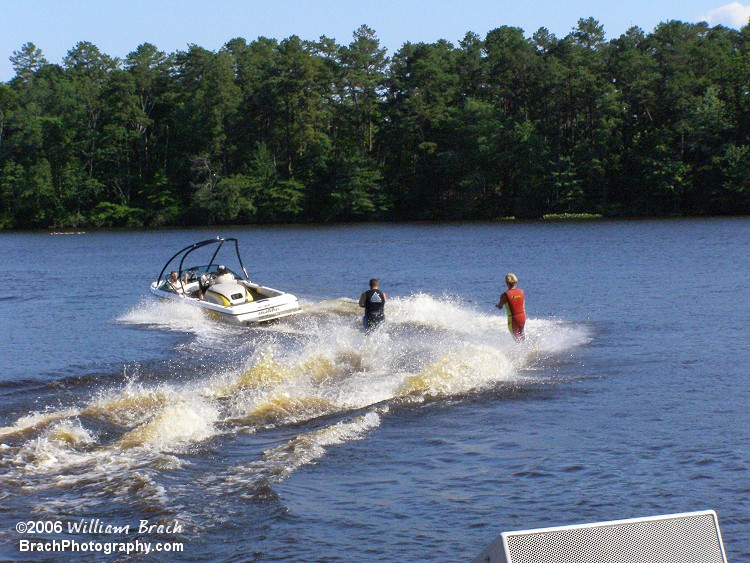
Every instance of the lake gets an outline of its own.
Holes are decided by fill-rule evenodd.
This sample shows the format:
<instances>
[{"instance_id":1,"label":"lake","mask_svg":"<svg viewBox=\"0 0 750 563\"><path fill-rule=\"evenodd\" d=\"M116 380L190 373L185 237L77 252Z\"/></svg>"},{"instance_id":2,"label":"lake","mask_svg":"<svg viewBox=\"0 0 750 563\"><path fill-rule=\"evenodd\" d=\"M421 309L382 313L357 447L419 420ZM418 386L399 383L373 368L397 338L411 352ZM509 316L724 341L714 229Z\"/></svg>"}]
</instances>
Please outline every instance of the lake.
<instances>
[{"instance_id":1,"label":"lake","mask_svg":"<svg viewBox=\"0 0 750 563\"><path fill-rule=\"evenodd\" d=\"M20 540L180 543L184 552L167 558L201 561L459 561L473 558L500 532L708 509L717 510L729 561L750 561L750 401L748 320L750 316L750 219L373 225L98 232L64 236L35 233L0 233L0 256L8 271L0 308L0 559L123 560L122 555L85 552L36 555L19 551ZM218 323L186 304L158 302L147 290L168 257L187 244L219 235L238 237L251 280L297 294L304 313L260 328L238 328ZM518 346L510 338L503 313L494 308L510 270L517 274L527 299L527 342ZM356 300L374 276L388 296L386 324L369 336L363 333ZM16 531L20 523L49 522L34 530ZM164 528L138 532L141 519ZM98 526L130 527L116 533Z\"/></svg>"}]
</instances>

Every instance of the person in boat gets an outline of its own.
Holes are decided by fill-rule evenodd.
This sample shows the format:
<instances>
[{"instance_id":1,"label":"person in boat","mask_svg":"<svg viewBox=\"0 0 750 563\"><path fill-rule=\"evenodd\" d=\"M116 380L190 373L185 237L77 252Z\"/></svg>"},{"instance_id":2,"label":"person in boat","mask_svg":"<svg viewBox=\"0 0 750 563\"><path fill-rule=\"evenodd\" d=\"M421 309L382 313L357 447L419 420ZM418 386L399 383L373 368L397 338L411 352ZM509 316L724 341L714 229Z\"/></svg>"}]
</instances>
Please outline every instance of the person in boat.
<instances>
[{"instance_id":1,"label":"person in boat","mask_svg":"<svg viewBox=\"0 0 750 563\"><path fill-rule=\"evenodd\" d=\"M379 280L374 278L369 281L370 289L362 293L359 300L359 306L365 309L363 320L364 329L368 332L378 326L385 318L384 308L387 298L385 293L379 289Z\"/></svg>"},{"instance_id":2,"label":"person in boat","mask_svg":"<svg viewBox=\"0 0 750 563\"><path fill-rule=\"evenodd\" d=\"M208 290L211 285L211 280L207 274L204 274L199 277L198 284L199 287L197 295L199 300L203 301L205 296L206 291Z\"/></svg>"},{"instance_id":3,"label":"person in boat","mask_svg":"<svg viewBox=\"0 0 750 563\"><path fill-rule=\"evenodd\" d=\"M198 296L199 300L204 300L205 294L211 286L224 283L233 283L236 281L234 275L223 265L219 265L216 272L212 278L211 274L204 274L199 279L199 287Z\"/></svg>"},{"instance_id":4,"label":"person in boat","mask_svg":"<svg viewBox=\"0 0 750 563\"><path fill-rule=\"evenodd\" d=\"M216 276L212 284L231 283L235 281L233 274L223 265L219 265Z\"/></svg>"},{"instance_id":5,"label":"person in boat","mask_svg":"<svg viewBox=\"0 0 750 563\"><path fill-rule=\"evenodd\" d=\"M526 321L525 298L523 290L516 287L518 280L517 276L511 272L504 276L508 290L501 295L496 307L501 310L505 306L507 310L508 324L509 331L513 337L517 342L521 342L525 340L524 326Z\"/></svg>"},{"instance_id":6,"label":"person in boat","mask_svg":"<svg viewBox=\"0 0 750 563\"><path fill-rule=\"evenodd\" d=\"M170 271L170 277L167 283L172 290L176 293L184 296L184 285L187 283L187 279L185 275L184 281L185 283L180 283L178 275L176 271Z\"/></svg>"}]
</instances>

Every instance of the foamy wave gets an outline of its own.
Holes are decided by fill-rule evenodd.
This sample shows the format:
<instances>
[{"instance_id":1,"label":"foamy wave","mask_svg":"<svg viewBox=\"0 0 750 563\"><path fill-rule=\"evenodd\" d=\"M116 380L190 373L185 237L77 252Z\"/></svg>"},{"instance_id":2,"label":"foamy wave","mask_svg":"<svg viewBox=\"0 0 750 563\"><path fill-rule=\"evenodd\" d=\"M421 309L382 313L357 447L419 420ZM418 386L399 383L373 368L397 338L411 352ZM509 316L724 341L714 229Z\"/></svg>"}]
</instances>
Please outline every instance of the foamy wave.
<instances>
[{"instance_id":1,"label":"foamy wave","mask_svg":"<svg viewBox=\"0 0 750 563\"><path fill-rule=\"evenodd\" d=\"M537 350L543 354L552 355L571 351L575 348L589 343L593 339L590 331L586 326L574 325L561 321L542 319L532 319L526 323L529 336Z\"/></svg>"},{"instance_id":2,"label":"foamy wave","mask_svg":"<svg viewBox=\"0 0 750 563\"><path fill-rule=\"evenodd\" d=\"M91 416L117 424L124 427L131 427L143 423L151 417L168 402L178 400L178 394L175 389L165 385L160 385L148 387L130 380L125 387L101 393L95 397L91 403L83 410L83 414Z\"/></svg>"},{"instance_id":3,"label":"foamy wave","mask_svg":"<svg viewBox=\"0 0 750 563\"><path fill-rule=\"evenodd\" d=\"M14 425L0 428L0 438L8 436L20 435L29 432L40 429L57 420L75 416L79 413L77 409L63 409L61 410L51 410L43 412L34 412L22 417L18 419Z\"/></svg>"},{"instance_id":4,"label":"foamy wave","mask_svg":"<svg viewBox=\"0 0 750 563\"><path fill-rule=\"evenodd\" d=\"M312 303L306 303L301 306L305 315L329 315L333 314L343 316L357 315L361 310L358 305L357 301L349 298L338 298Z\"/></svg>"},{"instance_id":5,"label":"foamy wave","mask_svg":"<svg viewBox=\"0 0 750 563\"><path fill-rule=\"evenodd\" d=\"M493 332L500 329L499 315L479 312L471 307L458 297L447 294L440 296L433 296L426 294L417 294L406 298L397 298L389 300L387 314L389 322L409 324L437 329L449 330L454 333L476 335L488 331Z\"/></svg>"},{"instance_id":6,"label":"foamy wave","mask_svg":"<svg viewBox=\"0 0 750 563\"><path fill-rule=\"evenodd\" d=\"M191 304L178 301L150 298L143 301L123 315L116 319L118 323L137 325L175 332L192 333L209 337L225 333L228 327L214 321L205 314L202 309Z\"/></svg>"},{"instance_id":7,"label":"foamy wave","mask_svg":"<svg viewBox=\"0 0 750 563\"><path fill-rule=\"evenodd\" d=\"M321 429L301 434L280 446L264 451L260 459L245 466L240 466L229 470L226 474L218 479L206 478L206 488L219 492L240 491L251 497L256 496L258 490L262 490L270 484L283 481L302 466L311 464L322 458L329 447L362 439L372 430L380 425L380 415L375 410L347 421L342 421Z\"/></svg>"},{"instance_id":8,"label":"foamy wave","mask_svg":"<svg viewBox=\"0 0 750 563\"><path fill-rule=\"evenodd\" d=\"M116 442L122 448L143 447L152 447L159 451L182 451L186 446L205 440L215 434L215 424L219 419L219 413L216 407L208 402L197 400L190 401L164 407L157 415L148 422L126 433Z\"/></svg>"},{"instance_id":9,"label":"foamy wave","mask_svg":"<svg viewBox=\"0 0 750 563\"><path fill-rule=\"evenodd\" d=\"M249 415L262 421L269 421L273 423L282 422L286 424L309 420L328 414L336 412L340 409L332 399L321 397L292 396L288 393L278 393L256 404Z\"/></svg>"},{"instance_id":10,"label":"foamy wave","mask_svg":"<svg viewBox=\"0 0 750 563\"><path fill-rule=\"evenodd\" d=\"M297 378L297 373L292 366L275 360L274 350L264 350L260 357L246 368L238 373L229 373L223 374L206 389L207 394L217 397L228 397L247 389L272 388Z\"/></svg>"},{"instance_id":11,"label":"foamy wave","mask_svg":"<svg viewBox=\"0 0 750 563\"><path fill-rule=\"evenodd\" d=\"M390 300L386 325L367 337L360 330L353 300L333 300L320 304L315 315L301 315L273 325L277 332L301 333L305 336L280 341L257 330L247 344L250 353L240 366L228 366L193 383L176 382L147 385L130 381L126 386L102 392L81 409L63 409L31 414L0 430L0 436L39 432L54 421L82 415L121 426L123 433L114 443L130 448L142 445L165 451L210 438L217 424L251 424L254 418L266 424L295 423L324 415L359 409L404 396L445 397L467 393L513 379L528 365L585 343L591 338L584 329L557 321L531 319L528 323L529 343L518 347L505 330L504 317L479 312L453 298L421 295ZM150 301L120 318L124 322L183 327L188 320L203 328L216 326L194 307L178 302Z\"/></svg>"},{"instance_id":12,"label":"foamy wave","mask_svg":"<svg viewBox=\"0 0 750 563\"><path fill-rule=\"evenodd\" d=\"M376 412L372 411L348 421L342 421L322 429L300 435L281 446L264 452L261 461L254 465L263 467L272 466L276 471L272 472L281 480L301 466L309 464L323 457L326 447L364 438L365 434L380 425L380 415Z\"/></svg>"},{"instance_id":13,"label":"foamy wave","mask_svg":"<svg viewBox=\"0 0 750 563\"><path fill-rule=\"evenodd\" d=\"M188 381L173 380L156 383L132 382L105 390L77 406L30 414L0 430L0 437L9 437L2 449L2 466L10 480L0 475L0 483L20 483L29 488L53 487L70 490L96 482L98 492L86 502L99 502L101 493L127 499L127 485L143 492L143 498L162 506L167 503L166 494L153 476L179 467L199 443L235 433L261 431L270 427L302 424L327 416L341 418L370 409L369 413L310 432L303 431L284 445L266 451L262 459L236 471L232 476L242 483L265 476L266 481L283 478L301 466L321 458L328 446L362 438L379 424L388 404L463 396L528 377L530 368L542 366L592 339L586 328L559 321L531 318L527 324L528 342L518 346L509 335L503 314L480 311L450 296L417 295L389 300L386 323L367 336L361 330L361 311L351 299L332 300L307 308L303 314L270 325L269 330L230 327L205 318L199 309L181 302L148 301L125 314L117 321L155 328L196 334L189 347L199 358L211 353ZM134 472L144 476L143 482L132 482ZM100 436L90 428L106 428Z\"/></svg>"},{"instance_id":14,"label":"foamy wave","mask_svg":"<svg viewBox=\"0 0 750 563\"><path fill-rule=\"evenodd\" d=\"M27 472L40 473L54 472L66 466L70 466L71 462L80 463L84 458L80 451L95 443L96 439L88 430L84 428L78 419L58 421L50 426L38 437L25 443L17 452L14 461L17 466L22 466Z\"/></svg>"},{"instance_id":15,"label":"foamy wave","mask_svg":"<svg viewBox=\"0 0 750 563\"><path fill-rule=\"evenodd\" d=\"M415 396L444 397L469 392L510 378L514 373L512 362L499 350L484 346L460 350L442 355L434 362L426 366L417 374L406 377L397 390L398 396Z\"/></svg>"}]
</instances>

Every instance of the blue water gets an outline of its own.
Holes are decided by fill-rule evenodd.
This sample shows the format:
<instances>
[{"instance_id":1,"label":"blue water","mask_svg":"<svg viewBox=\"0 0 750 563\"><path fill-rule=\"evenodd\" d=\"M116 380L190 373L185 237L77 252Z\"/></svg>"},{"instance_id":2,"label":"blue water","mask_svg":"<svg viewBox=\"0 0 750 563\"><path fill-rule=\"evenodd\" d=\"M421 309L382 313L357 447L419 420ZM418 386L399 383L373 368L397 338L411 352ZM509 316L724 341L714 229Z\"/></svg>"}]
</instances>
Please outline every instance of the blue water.
<instances>
[{"instance_id":1,"label":"blue water","mask_svg":"<svg viewBox=\"0 0 750 563\"><path fill-rule=\"evenodd\" d=\"M93 233L65 236L31 233L0 235L0 254L8 272L0 309L0 559L28 560L17 542L32 537L15 532L17 521L98 518L113 524L180 520L185 531L171 535L148 534L142 539L183 542L183 560L415 560L458 561L472 558L501 531L711 509L718 513L729 561L750 561L749 285L750 219L617 222L348 226ZM218 235L239 237L251 279L298 294L306 314L262 329L238 329L215 323L187 305L155 302L146 289L167 258L184 245ZM527 297L529 343L515 346L495 305L507 271L516 272ZM354 301L374 275L390 298L384 330L364 338ZM46 554L60 560L108 560L104 555Z\"/></svg>"}]
</instances>

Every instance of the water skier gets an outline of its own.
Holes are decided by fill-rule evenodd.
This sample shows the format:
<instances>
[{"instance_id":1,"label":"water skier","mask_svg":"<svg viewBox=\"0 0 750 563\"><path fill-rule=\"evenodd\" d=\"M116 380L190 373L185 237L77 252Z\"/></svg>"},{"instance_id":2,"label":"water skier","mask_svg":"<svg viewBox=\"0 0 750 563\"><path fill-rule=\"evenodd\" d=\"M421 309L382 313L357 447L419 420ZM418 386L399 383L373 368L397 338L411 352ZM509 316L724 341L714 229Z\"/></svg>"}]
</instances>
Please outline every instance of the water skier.
<instances>
[{"instance_id":1,"label":"water skier","mask_svg":"<svg viewBox=\"0 0 750 563\"><path fill-rule=\"evenodd\" d=\"M501 295L496 307L501 310L505 306L507 310L508 322L508 327L511 334L517 342L521 342L525 340L524 326L526 321L525 302L524 291L516 287L518 280L517 276L511 272L504 276L508 290Z\"/></svg>"},{"instance_id":2,"label":"water skier","mask_svg":"<svg viewBox=\"0 0 750 563\"><path fill-rule=\"evenodd\" d=\"M378 279L374 278L369 281L370 289L362 293L359 300L359 306L365 309L363 320L364 329L368 332L375 328L385 319L384 308L386 300L386 294L379 289L379 283Z\"/></svg>"}]
</instances>

